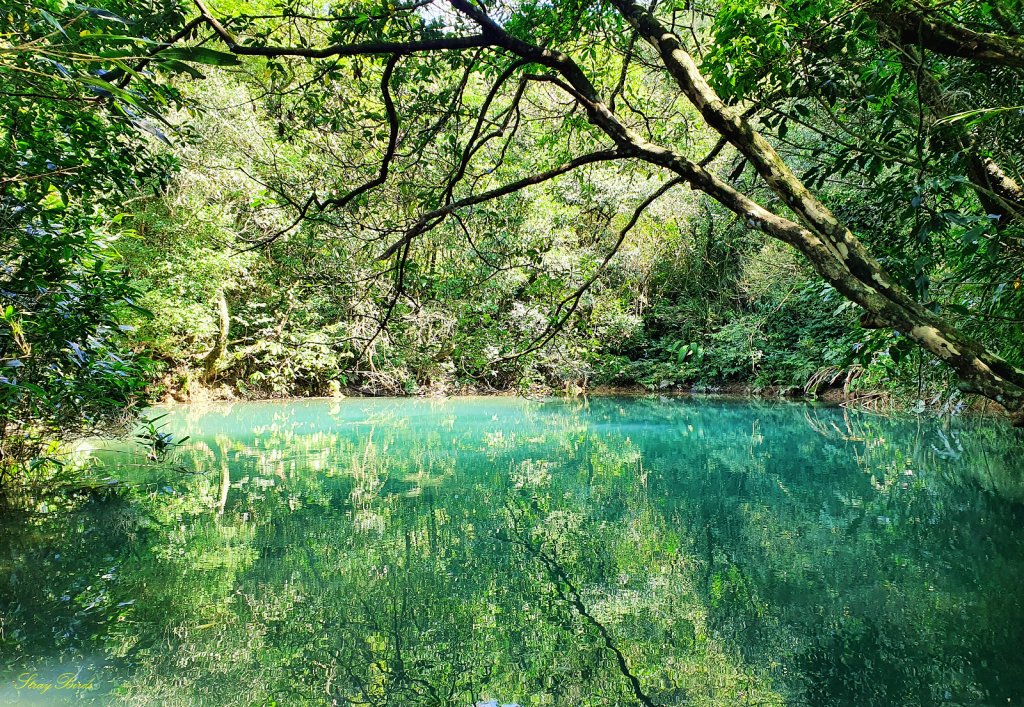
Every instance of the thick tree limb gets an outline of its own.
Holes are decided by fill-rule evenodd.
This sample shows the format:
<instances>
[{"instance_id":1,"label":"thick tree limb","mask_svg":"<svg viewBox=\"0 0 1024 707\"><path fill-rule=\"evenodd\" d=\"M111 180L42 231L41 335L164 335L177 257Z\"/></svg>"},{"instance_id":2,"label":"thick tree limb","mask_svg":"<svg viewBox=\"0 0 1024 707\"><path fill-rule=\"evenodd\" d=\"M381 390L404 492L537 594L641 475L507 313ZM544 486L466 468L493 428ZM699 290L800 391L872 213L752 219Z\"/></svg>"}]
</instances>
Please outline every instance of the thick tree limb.
<instances>
[{"instance_id":1,"label":"thick tree limb","mask_svg":"<svg viewBox=\"0 0 1024 707\"><path fill-rule=\"evenodd\" d=\"M1000 219L1000 225L1006 221L1024 219L1024 189L1014 180L1005 173L1003 169L990 158L980 156L975 153L969 156L968 169L968 177L977 188L980 198L988 213L997 215Z\"/></svg>"},{"instance_id":2,"label":"thick tree limb","mask_svg":"<svg viewBox=\"0 0 1024 707\"><path fill-rule=\"evenodd\" d=\"M707 82L676 36L664 28L651 13L630 0L609 0L658 52L669 73L711 127L731 142L747 158L767 184L806 224L805 228L764 209L714 176L666 150L662 160L680 176L690 172L689 182L746 219L746 223L798 248L809 260L815 270L844 295L881 320L898 329L951 366L968 388L1000 402L1013 411L1024 410L1024 372L965 336L910 297L867 252L862 243L800 181L767 140L754 129L744 117L724 104Z\"/></svg>"},{"instance_id":3,"label":"thick tree limb","mask_svg":"<svg viewBox=\"0 0 1024 707\"><path fill-rule=\"evenodd\" d=\"M954 137L955 144L966 154L965 175L970 181L985 212L998 218L997 227L1001 227L1012 221L1024 218L1024 189L1008 176L996 162L981 154L972 136L964 130ZM918 101L928 108L928 114L921 113L922 122L927 118L927 128L932 129L938 121L948 118L950 111L947 95L934 75L925 65L924 58L918 44L902 44L894 37L888 41L898 52L903 69L915 82L918 88Z\"/></svg>"},{"instance_id":4,"label":"thick tree limb","mask_svg":"<svg viewBox=\"0 0 1024 707\"><path fill-rule=\"evenodd\" d=\"M893 9L891 3L878 3L869 8L868 13L874 19L895 29L900 35L902 41L908 44L920 44L930 51L947 56L958 57L980 62L1019 67L1024 67L1024 39L990 32L979 32L938 18L934 10L922 6L918 11L903 9Z\"/></svg>"}]
</instances>

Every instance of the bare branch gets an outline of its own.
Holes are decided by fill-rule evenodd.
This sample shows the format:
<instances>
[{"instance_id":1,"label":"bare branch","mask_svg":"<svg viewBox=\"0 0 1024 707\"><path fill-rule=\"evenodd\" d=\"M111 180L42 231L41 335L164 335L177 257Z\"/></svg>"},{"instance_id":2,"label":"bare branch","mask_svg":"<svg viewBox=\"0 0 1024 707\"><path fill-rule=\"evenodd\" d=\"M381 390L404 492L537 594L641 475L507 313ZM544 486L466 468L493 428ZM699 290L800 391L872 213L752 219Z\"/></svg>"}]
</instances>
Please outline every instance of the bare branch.
<instances>
[{"instance_id":1,"label":"bare branch","mask_svg":"<svg viewBox=\"0 0 1024 707\"><path fill-rule=\"evenodd\" d=\"M518 70L528 62L520 60L514 62L502 72L494 82L479 110L478 117L472 133L463 152L463 156L453 176L449 181L443 195L443 201L446 205L451 202L454 187L463 176L473 156L487 141L491 137L499 137L502 131L496 131L477 143L489 110L492 103L501 88L514 74ZM522 93L517 92L517 102Z\"/></svg>"},{"instance_id":2,"label":"bare branch","mask_svg":"<svg viewBox=\"0 0 1024 707\"><path fill-rule=\"evenodd\" d=\"M290 223L269 236L259 239L251 246L244 248L242 252L265 246L289 232L307 218L311 209L315 207L319 212L329 208L342 209L360 196L379 186L383 185L387 180L397 147L399 128L399 119L390 88L390 82L401 55L396 53L389 58L382 76L380 86L389 127L389 139L377 176L340 196L320 201L314 191L301 206L289 199L287 200L298 208L298 213Z\"/></svg>"},{"instance_id":3,"label":"bare branch","mask_svg":"<svg viewBox=\"0 0 1024 707\"><path fill-rule=\"evenodd\" d=\"M605 150L583 155L544 172L538 173L494 189L458 200L436 209L422 216L406 233L403 237L391 245L378 258L383 260L392 257L398 250L435 225L430 222L438 222L457 210L487 201L493 200L521 190L529 186L547 181L579 167L595 163L623 159L634 155L630 152L619 150Z\"/></svg>"},{"instance_id":4,"label":"bare branch","mask_svg":"<svg viewBox=\"0 0 1024 707\"><path fill-rule=\"evenodd\" d=\"M240 55L270 57L292 56L317 59L335 56L400 55L425 51L458 50L490 46L494 43L483 34L460 37L446 37L424 40L362 42L349 44L336 44L318 48L287 46L257 46L240 44L232 33L208 11L202 0L194 0L205 23L211 27L232 53Z\"/></svg>"},{"instance_id":5,"label":"bare branch","mask_svg":"<svg viewBox=\"0 0 1024 707\"><path fill-rule=\"evenodd\" d=\"M624 242L627 236L635 226L644 211L653 203L671 189L686 182L684 178L677 176L667 181L639 205L624 228L620 230L617 240L593 274L571 294L559 302L551 316L554 320L527 348L519 352L498 358L490 363L497 363L515 359L536 351L543 347L559 333L578 308L583 295L589 290L605 270Z\"/></svg>"}]
</instances>

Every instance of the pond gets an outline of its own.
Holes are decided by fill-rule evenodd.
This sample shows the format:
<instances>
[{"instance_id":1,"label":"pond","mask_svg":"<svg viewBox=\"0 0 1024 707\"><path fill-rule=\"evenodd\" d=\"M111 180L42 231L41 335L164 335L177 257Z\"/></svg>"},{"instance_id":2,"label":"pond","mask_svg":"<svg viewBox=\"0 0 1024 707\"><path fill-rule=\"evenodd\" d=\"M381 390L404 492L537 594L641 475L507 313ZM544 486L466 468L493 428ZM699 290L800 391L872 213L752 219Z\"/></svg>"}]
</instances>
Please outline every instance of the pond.
<instances>
[{"instance_id":1,"label":"pond","mask_svg":"<svg viewBox=\"0 0 1024 707\"><path fill-rule=\"evenodd\" d=\"M996 422L883 417L828 407L688 399L605 397L534 402L512 398L319 400L176 407L158 424L184 442L160 462L147 461L143 447L119 444L97 452L97 487L3 513L0 542L0 701L21 704L250 705L770 705L1019 704L1024 692L1024 435Z\"/></svg>"}]
</instances>

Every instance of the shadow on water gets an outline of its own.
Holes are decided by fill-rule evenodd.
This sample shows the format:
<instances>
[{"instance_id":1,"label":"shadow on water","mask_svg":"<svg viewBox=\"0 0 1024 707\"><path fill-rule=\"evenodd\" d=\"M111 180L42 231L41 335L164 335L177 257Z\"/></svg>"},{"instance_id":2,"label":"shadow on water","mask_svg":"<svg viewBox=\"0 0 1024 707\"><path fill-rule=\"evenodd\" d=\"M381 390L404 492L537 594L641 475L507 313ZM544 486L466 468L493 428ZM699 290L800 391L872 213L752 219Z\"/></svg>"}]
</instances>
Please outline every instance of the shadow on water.
<instances>
[{"instance_id":1,"label":"shadow on water","mask_svg":"<svg viewBox=\"0 0 1024 707\"><path fill-rule=\"evenodd\" d=\"M139 450L113 447L95 453L108 473L127 483L5 512L0 548L0 700L23 704L298 705L529 705L1012 704L1024 699L1024 596L1024 436L994 423L880 417L805 405L617 398L542 402L502 399L312 401L177 408L164 420L177 438L190 437L163 469L141 463Z\"/></svg>"}]
</instances>

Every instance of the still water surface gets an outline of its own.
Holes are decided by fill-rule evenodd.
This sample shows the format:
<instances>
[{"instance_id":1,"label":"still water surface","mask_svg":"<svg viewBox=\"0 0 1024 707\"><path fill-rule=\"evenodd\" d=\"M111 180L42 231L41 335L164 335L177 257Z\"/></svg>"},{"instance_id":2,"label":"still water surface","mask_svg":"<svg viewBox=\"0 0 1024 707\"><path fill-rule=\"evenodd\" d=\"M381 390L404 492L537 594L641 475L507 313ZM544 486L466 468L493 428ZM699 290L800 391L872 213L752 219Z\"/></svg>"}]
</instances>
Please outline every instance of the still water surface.
<instances>
[{"instance_id":1,"label":"still water surface","mask_svg":"<svg viewBox=\"0 0 1024 707\"><path fill-rule=\"evenodd\" d=\"M995 423L886 418L806 405L625 398L532 402L507 397L442 401L389 399L230 404L176 408L160 422L183 443L163 464L147 463L143 448L120 446L97 452L100 479L118 479L117 485L4 513L0 532L0 704L262 705L775 705L1004 705L1024 701L1024 436Z\"/></svg>"}]
</instances>

